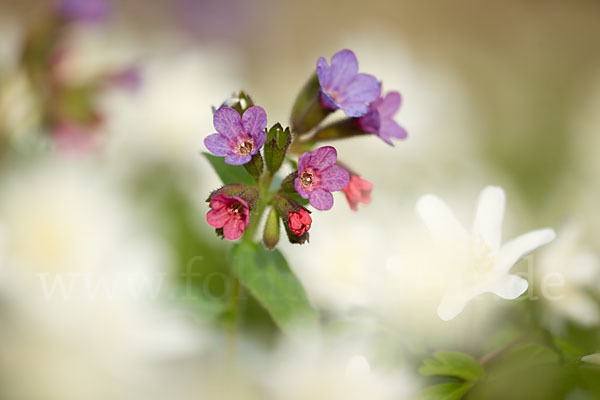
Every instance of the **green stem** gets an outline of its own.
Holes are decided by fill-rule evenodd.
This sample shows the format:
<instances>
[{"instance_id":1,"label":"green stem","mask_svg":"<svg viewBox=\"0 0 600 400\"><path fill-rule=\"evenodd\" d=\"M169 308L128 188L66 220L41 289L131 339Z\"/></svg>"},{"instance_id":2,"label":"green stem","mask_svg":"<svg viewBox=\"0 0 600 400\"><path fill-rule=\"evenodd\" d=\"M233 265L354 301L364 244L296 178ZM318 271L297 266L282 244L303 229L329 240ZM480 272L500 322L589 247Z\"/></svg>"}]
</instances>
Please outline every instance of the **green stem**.
<instances>
[{"instance_id":1,"label":"green stem","mask_svg":"<svg viewBox=\"0 0 600 400\"><path fill-rule=\"evenodd\" d=\"M495 359L503 354L517 345L527 341L532 338L532 335L528 334L518 338L499 349L485 355L480 358L480 365L484 365Z\"/></svg>"}]
</instances>

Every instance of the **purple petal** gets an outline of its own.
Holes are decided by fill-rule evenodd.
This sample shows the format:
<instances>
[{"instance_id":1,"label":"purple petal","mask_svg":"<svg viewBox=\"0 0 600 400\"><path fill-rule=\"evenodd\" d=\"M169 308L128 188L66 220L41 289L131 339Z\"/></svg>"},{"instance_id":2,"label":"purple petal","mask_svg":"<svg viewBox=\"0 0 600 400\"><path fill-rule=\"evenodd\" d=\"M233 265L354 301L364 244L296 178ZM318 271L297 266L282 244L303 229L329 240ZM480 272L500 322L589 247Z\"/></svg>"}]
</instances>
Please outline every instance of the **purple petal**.
<instances>
[{"instance_id":1,"label":"purple petal","mask_svg":"<svg viewBox=\"0 0 600 400\"><path fill-rule=\"evenodd\" d=\"M305 190L301 183L300 178L296 178L294 182L294 187L296 191L301 197L305 199L309 197L309 193Z\"/></svg>"},{"instance_id":2,"label":"purple petal","mask_svg":"<svg viewBox=\"0 0 600 400\"><path fill-rule=\"evenodd\" d=\"M309 201L311 205L315 208L319 210L328 210L332 208L333 204L333 195L329 192L323 189L317 189L309 193Z\"/></svg>"},{"instance_id":3,"label":"purple petal","mask_svg":"<svg viewBox=\"0 0 600 400\"><path fill-rule=\"evenodd\" d=\"M245 164L251 160L252 156L248 155L244 156L240 156L235 154L230 154L226 156L224 160L226 164L233 165L240 165Z\"/></svg>"},{"instance_id":4,"label":"purple petal","mask_svg":"<svg viewBox=\"0 0 600 400\"><path fill-rule=\"evenodd\" d=\"M255 144L253 149L251 153L253 155L257 153L263 146L266 140L266 132L267 131L263 130L254 135L253 136L253 137Z\"/></svg>"},{"instance_id":5,"label":"purple petal","mask_svg":"<svg viewBox=\"0 0 600 400\"><path fill-rule=\"evenodd\" d=\"M324 146L318 148L314 150L310 153L311 157L308 166L318 170L322 170L331 166L334 165L337 160L337 152L335 148L331 146Z\"/></svg>"},{"instance_id":6,"label":"purple petal","mask_svg":"<svg viewBox=\"0 0 600 400\"><path fill-rule=\"evenodd\" d=\"M328 191L338 191L344 189L348 184L350 180L350 176L348 171L338 166L334 165L320 172L321 186Z\"/></svg>"},{"instance_id":7,"label":"purple petal","mask_svg":"<svg viewBox=\"0 0 600 400\"><path fill-rule=\"evenodd\" d=\"M378 136L382 139L387 143L393 146L394 145L390 138L406 139L407 133L405 129L398 124L393 120L384 120L381 125Z\"/></svg>"},{"instance_id":8,"label":"purple petal","mask_svg":"<svg viewBox=\"0 0 600 400\"><path fill-rule=\"evenodd\" d=\"M306 167L306 166L310 164L311 157L311 153L307 152L304 152L299 159L298 164L298 173L300 174Z\"/></svg>"},{"instance_id":9,"label":"purple petal","mask_svg":"<svg viewBox=\"0 0 600 400\"><path fill-rule=\"evenodd\" d=\"M350 50L345 49L335 54L331 60L331 67L328 76L326 87L329 91L337 91L348 84L358 72L358 62L354 53Z\"/></svg>"},{"instance_id":10,"label":"purple petal","mask_svg":"<svg viewBox=\"0 0 600 400\"><path fill-rule=\"evenodd\" d=\"M231 141L237 142L238 138L245 136L243 127L241 122L241 118L238 112L231 108L226 107L222 107L215 112L213 119L213 123L216 130Z\"/></svg>"},{"instance_id":11,"label":"purple petal","mask_svg":"<svg viewBox=\"0 0 600 400\"><path fill-rule=\"evenodd\" d=\"M231 153L232 149L231 143L222 135L217 133L209 136L204 139L204 143L207 149L213 154L217 156L225 156L230 153Z\"/></svg>"},{"instance_id":12,"label":"purple petal","mask_svg":"<svg viewBox=\"0 0 600 400\"><path fill-rule=\"evenodd\" d=\"M348 117L355 118L364 116L368 111L369 108L367 104L363 102L347 102L342 105L342 109Z\"/></svg>"},{"instance_id":13,"label":"purple petal","mask_svg":"<svg viewBox=\"0 0 600 400\"><path fill-rule=\"evenodd\" d=\"M388 119L393 117L400 107L402 99L400 94L397 92L390 92L383 98L382 98L377 106L377 110L378 110L382 119Z\"/></svg>"},{"instance_id":14,"label":"purple petal","mask_svg":"<svg viewBox=\"0 0 600 400\"><path fill-rule=\"evenodd\" d=\"M380 91L380 84L374 76L367 74L358 74L353 77L351 81L345 86L343 90L337 98L338 102L344 106L346 103L357 102L370 103L374 101L379 97Z\"/></svg>"},{"instance_id":15,"label":"purple petal","mask_svg":"<svg viewBox=\"0 0 600 400\"><path fill-rule=\"evenodd\" d=\"M323 91L321 91L321 105L325 108L333 110L340 108L340 106L336 103L335 102L329 94Z\"/></svg>"},{"instance_id":16,"label":"purple petal","mask_svg":"<svg viewBox=\"0 0 600 400\"><path fill-rule=\"evenodd\" d=\"M330 68L328 64L326 59L324 57L320 57L318 61L317 62L317 77L322 88L326 85L329 74Z\"/></svg>"},{"instance_id":17,"label":"purple petal","mask_svg":"<svg viewBox=\"0 0 600 400\"><path fill-rule=\"evenodd\" d=\"M245 111L242 117L242 124L246 133L252 137L256 137L260 132L264 130L267 124L267 118L265 110L259 106L252 106Z\"/></svg>"},{"instance_id":18,"label":"purple petal","mask_svg":"<svg viewBox=\"0 0 600 400\"><path fill-rule=\"evenodd\" d=\"M381 125L379 112L371 106L366 114L358 119L358 124L363 131L370 133L378 133Z\"/></svg>"}]
</instances>

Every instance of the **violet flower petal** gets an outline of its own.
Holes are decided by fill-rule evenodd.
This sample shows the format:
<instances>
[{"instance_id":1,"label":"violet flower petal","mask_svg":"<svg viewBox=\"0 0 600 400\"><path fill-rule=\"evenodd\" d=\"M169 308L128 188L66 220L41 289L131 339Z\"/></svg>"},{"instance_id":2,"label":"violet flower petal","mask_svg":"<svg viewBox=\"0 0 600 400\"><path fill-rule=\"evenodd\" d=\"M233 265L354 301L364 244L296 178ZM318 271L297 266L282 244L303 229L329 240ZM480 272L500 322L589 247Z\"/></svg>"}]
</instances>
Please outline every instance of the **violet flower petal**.
<instances>
[{"instance_id":1,"label":"violet flower petal","mask_svg":"<svg viewBox=\"0 0 600 400\"><path fill-rule=\"evenodd\" d=\"M405 139L407 137L407 133L405 129L398 124L393 120L385 120L381 125L378 136L390 145L394 146L394 144L391 140L391 138Z\"/></svg>"},{"instance_id":2,"label":"violet flower petal","mask_svg":"<svg viewBox=\"0 0 600 400\"><path fill-rule=\"evenodd\" d=\"M234 154L230 154L226 156L224 160L226 164L233 165L241 165L246 163L250 161L252 157L251 155L241 156Z\"/></svg>"},{"instance_id":3,"label":"violet flower petal","mask_svg":"<svg viewBox=\"0 0 600 400\"><path fill-rule=\"evenodd\" d=\"M401 105L402 100L401 95L397 92L389 92L385 97L381 99L379 104L377 104L377 109L382 119L386 119L393 118L394 114L398 111Z\"/></svg>"},{"instance_id":4,"label":"violet flower petal","mask_svg":"<svg viewBox=\"0 0 600 400\"><path fill-rule=\"evenodd\" d=\"M317 76L321 87L325 87L327 83L327 79L329 75L330 68L328 64L326 59L324 57L320 57L317 62Z\"/></svg>"},{"instance_id":5,"label":"violet flower petal","mask_svg":"<svg viewBox=\"0 0 600 400\"><path fill-rule=\"evenodd\" d=\"M338 191L344 189L348 184L350 180L350 176L347 170L335 165L334 165L320 172L320 176L321 182L321 187L329 191Z\"/></svg>"},{"instance_id":6,"label":"violet flower petal","mask_svg":"<svg viewBox=\"0 0 600 400\"><path fill-rule=\"evenodd\" d=\"M334 55L331 60L331 64L326 85L326 90L336 92L349 83L358 72L358 62L354 53L350 50L344 49Z\"/></svg>"},{"instance_id":7,"label":"violet flower petal","mask_svg":"<svg viewBox=\"0 0 600 400\"><path fill-rule=\"evenodd\" d=\"M333 195L329 192L321 188L319 188L309 193L309 201L311 205L315 208L319 210L323 210L323 211L331 209L333 206Z\"/></svg>"},{"instance_id":8,"label":"violet flower petal","mask_svg":"<svg viewBox=\"0 0 600 400\"><path fill-rule=\"evenodd\" d=\"M231 153L232 149L231 148L231 142L226 139L223 135L216 133L209 136L204 139L204 143L207 149L213 154L217 156L225 156Z\"/></svg>"},{"instance_id":9,"label":"violet flower petal","mask_svg":"<svg viewBox=\"0 0 600 400\"><path fill-rule=\"evenodd\" d=\"M239 113L234 109L226 107L222 107L215 112L213 119L213 123L216 130L232 142L236 142L241 137L245 136Z\"/></svg>"},{"instance_id":10,"label":"violet flower petal","mask_svg":"<svg viewBox=\"0 0 600 400\"><path fill-rule=\"evenodd\" d=\"M374 76L362 73L354 76L337 98L338 102L343 105L346 102L359 102L370 103L376 100L380 93L380 84Z\"/></svg>"},{"instance_id":11,"label":"violet flower petal","mask_svg":"<svg viewBox=\"0 0 600 400\"><path fill-rule=\"evenodd\" d=\"M310 164L311 157L311 153L309 152L304 152L300 157L298 161L298 171L301 171L305 169L308 164Z\"/></svg>"},{"instance_id":12,"label":"violet flower petal","mask_svg":"<svg viewBox=\"0 0 600 400\"><path fill-rule=\"evenodd\" d=\"M257 139L261 131L265 130L267 123L267 118L265 110L259 106L252 106L245 111L242 117L241 121L245 132L252 137Z\"/></svg>"},{"instance_id":13,"label":"violet flower petal","mask_svg":"<svg viewBox=\"0 0 600 400\"><path fill-rule=\"evenodd\" d=\"M310 157L310 162L308 166L318 170L322 170L331 166L334 165L337 160L337 152L335 148L331 146L324 146L316 149L311 152ZM302 170L303 168L298 169Z\"/></svg>"}]
</instances>

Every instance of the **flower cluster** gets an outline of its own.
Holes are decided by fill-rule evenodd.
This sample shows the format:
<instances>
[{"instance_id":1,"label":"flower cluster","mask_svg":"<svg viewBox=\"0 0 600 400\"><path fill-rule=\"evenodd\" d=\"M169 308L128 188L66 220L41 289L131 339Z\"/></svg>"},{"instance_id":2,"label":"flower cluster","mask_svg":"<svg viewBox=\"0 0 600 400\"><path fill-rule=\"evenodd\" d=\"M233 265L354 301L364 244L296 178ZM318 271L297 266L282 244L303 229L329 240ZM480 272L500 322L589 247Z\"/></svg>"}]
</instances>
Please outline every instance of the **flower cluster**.
<instances>
[{"instance_id":1,"label":"flower cluster","mask_svg":"<svg viewBox=\"0 0 600 400\"><path fill-rule=\"evenodd\" d=\"M394 91L382 96L382 84L374 76L359 72L358 61L351 50L342 50L333 56L330 63L323 57L318 59L315 72L298 95L292 110L291 128L284 129L278 122L267 130L267 113L262 107L255 105L250 97L242 92L225 102L214 113L213 125L217 132L205 138L204 144L213 155L224 159L209 158L225 185L211 194L207 200L210 206L206 222L217 230L217 234L229 240L235 240L245 235L252 240L262 215L270 208L263 235L263 244L271 250L279 241L280 220L284 225L290 243L306 243L312 222L308 205L320 211L330 210L334 203L333 192L343 191L351 209L356 211L358 203L369 204L372 183L361 177L339 161L337 150L331 145L317 146L318 142L361 135L376 135L392 146L391 138L404 139L407 132L392 119L400 106L400 95ZM348 118L325 125L324 120L337 109L342 110ZM279 179L275 178L285 161L294 169L288 176ZM278 188L272 182L280 182Z\"/></svg>"}]
</instances>

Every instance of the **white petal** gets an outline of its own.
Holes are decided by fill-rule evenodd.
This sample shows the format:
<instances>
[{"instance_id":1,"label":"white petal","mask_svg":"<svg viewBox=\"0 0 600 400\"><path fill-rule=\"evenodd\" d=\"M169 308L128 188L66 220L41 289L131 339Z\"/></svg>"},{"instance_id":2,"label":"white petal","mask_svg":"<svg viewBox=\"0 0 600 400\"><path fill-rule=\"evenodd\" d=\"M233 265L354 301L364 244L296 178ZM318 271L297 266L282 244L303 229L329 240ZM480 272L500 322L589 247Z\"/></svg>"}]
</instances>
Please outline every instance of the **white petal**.
<instances>
[{"instance_id":1,"label":"white petal","mask_svg":"<svg viewBox=\"0 0 600 400\"><path fill-rule=\"evenodd\" d=\"M528 281L518 276L514 275L505 275L492 289L491 287L491 292L504 299L511 300L518 298L522 294L527 290L528 286Z\"/></svg>"},{"instance_id":2,"label":"white petal","mask_svg":"<svg viewBox=\"0 0 600 400\"><path fill-rule=\"evenodd\" d=\"M552 241L556 236L554 230L548 228L529 232L518 237L502 245L499 251L497 261L493 273L502 274L507 273L518 260L540 247Z\"/></svg>"},{"instance_id":3,"label":"white petal","mask_svg":"<svg viewBox=\"0 0 600 400\"><path fill-rule=\"evenodd\" d=\"M431 233L436 242L442 244L454 241L459 237L466 240L467 234L464 228L456 218L454 214L442 200L436 196L432 195L423 195L417 202L417 210L421 218Z\"/></svg>"},{"instance_id":4,"label":"white petal","mask_svg":"<svg viewBox=\"0 0 600 400\"><path fill-rule=\"evenodd\" d=\"M487 186L481 193L479 197L473 228L473 234L481 236L488 245L495 251L499 248L501 241L502 224L505 210L505 194L502 188L494 186Z\"/></svg>"},{"instance_id":5,"label":"white petal","mask_svg":"<svg viewBox=\"0 0 600 400\"><path fill-rule=\"evenodd\" d=\"M600 321L600 311L596 302L583 293L573 292L575 293L570 293L563 299L552 301L550 303L555 309L565 315L572 320L585 327L597 326Z\"/></svg>"},{"instance_id":6,"label":"white petal","mask_svg":"<svg viewBox=\"0 0 600 400\"><path fill-rule=\"evenodd\" d=\"M594 354L589 355L582 357L581 361L582 360L584 362L597 365L600 365L600 353L596 353Z\"/></svg>"},{"instance_id":7,"label":"white petal","mask_svg":"<svg viewBox=\"0 0 600 400\"><path fill-rule=\"evenodd\" d=\"M438 316L444 321L448 321L454 318L461 313L466 305L471 299L470 297L466 296L452 295L454 296L445 296L440 303L437 309Z\"/></svg>"}]
</instances>

